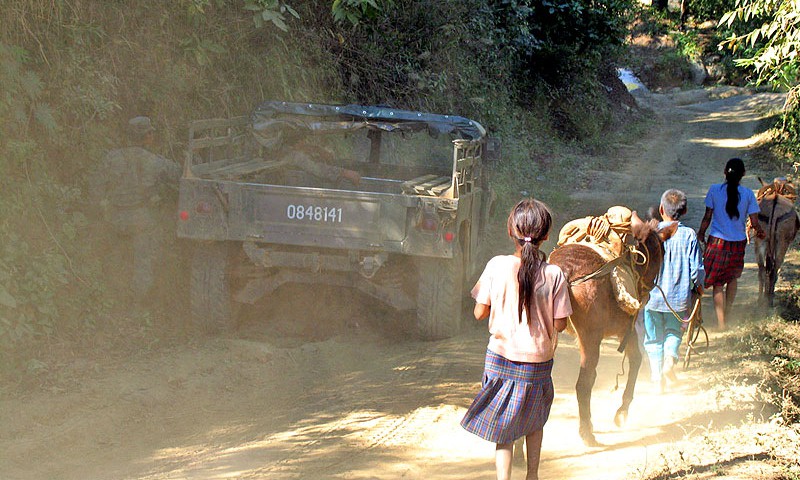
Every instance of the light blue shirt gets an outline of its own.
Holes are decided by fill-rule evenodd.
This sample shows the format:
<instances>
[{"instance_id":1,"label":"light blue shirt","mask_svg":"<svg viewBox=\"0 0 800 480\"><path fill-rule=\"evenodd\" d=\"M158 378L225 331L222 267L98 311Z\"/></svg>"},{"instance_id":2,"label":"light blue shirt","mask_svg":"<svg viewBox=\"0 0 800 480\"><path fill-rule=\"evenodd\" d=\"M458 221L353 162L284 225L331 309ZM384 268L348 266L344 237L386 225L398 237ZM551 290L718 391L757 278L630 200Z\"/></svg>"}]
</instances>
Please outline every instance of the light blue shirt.
<instances>
[{"instance_id":1,"label":"light blue shirt","mask_svg":"<svg viewBox=\"0 0 800 480\"><path fill-rule=\"evenodd\" d=\"M739 197L738 209L739 217L731 219L725 209L727 198L727 184L712 184L705 198L705 206L713 209L712 221L710 226L709 235L728 241L739 241L746 240L746 221L749 215L760 211L755 195L752 190L738 185Z\"/></svg>"},{"instance_id":2,"label":"light blue shirt","mask_svg":"<svg viewBox=\"0 0 800 480\"><path fill-rule=\"evenodd\" d=\"M663 296L659 288L655 288L651 291L649 300L645 307L648 310L663 312L669 312L671 307L677 312L686 312L690 307L692 289L696 286L702 285L705 278L705 272L696 234L693 229L682 225L679 221L676 233L664 242L664 257L658 279L656 283L663 291ZM657 228L661 229L673 222L661 222Z\"/></svg>"}]
</instances>

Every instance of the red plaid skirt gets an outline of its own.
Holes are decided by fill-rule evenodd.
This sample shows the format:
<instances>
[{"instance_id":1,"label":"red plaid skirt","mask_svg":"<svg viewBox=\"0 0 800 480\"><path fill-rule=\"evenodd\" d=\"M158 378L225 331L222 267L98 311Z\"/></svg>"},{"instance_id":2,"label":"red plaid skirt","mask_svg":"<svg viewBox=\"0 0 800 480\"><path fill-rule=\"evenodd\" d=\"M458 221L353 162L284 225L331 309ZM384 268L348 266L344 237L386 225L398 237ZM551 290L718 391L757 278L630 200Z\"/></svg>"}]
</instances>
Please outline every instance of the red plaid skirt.
<instances>
[{"instance_id":1,"label":"red plaid skirt","mask_svg":"<svg viewBox=\"0 0 800 480\"><path fill-rule=\"evenodd\" d=\"M706 275L705 280L705 287L718 286L724 285L741 276L744 266L744 257L747 241L726 241L716 237L709 236L703 257L704 266Z\"/></svg>"},{"instance_id":2,"label":"red plaid skirt","mask_svg":"<svg viewBox=\"0 0 800 480\"><path fill-rule=\"evenodd\" d=\"M554 396L554 390L551 376L553 361L538 363L513 362L487 349L482 388L460 423L466 430L490 442L505 444L532 433L542 428L547 421Z\"/></svg>"}]
</instances>

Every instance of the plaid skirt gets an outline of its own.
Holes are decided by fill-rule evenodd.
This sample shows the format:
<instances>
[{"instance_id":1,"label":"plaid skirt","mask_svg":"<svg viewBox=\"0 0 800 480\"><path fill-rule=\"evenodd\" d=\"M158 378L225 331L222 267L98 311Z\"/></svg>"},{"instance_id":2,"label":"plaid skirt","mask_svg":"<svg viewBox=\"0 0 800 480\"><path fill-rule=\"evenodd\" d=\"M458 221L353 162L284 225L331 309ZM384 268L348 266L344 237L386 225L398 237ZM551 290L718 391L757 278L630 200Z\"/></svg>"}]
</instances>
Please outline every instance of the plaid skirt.
<instances>
[{"instance_id":1,"label":"plaid skirt","mask_svg":"<svg viewBox=\"0 0 800 480\"><path fill-rule=\"evenodd\" d=\"M488 441L503 444L508 443L541 429L547 421L554 396L554 389L551 375L553 360L541 363L513 362L487 349L482 387L460 423L466 430Z\"/></svg>"},{"instance_id":2,"label":"plaid skirt","mask_svg":"<svg viewBox=\"0 0 800 480\"><path fill-rule=\"evenodd\" d=\"M747 241L726 241L716 237L709 236L708 242L703 257L704 267L706 272L705 283L705 287L718 286L722 286L741 276L744 266L744 258Z\"/></svg>"}]
</instances>

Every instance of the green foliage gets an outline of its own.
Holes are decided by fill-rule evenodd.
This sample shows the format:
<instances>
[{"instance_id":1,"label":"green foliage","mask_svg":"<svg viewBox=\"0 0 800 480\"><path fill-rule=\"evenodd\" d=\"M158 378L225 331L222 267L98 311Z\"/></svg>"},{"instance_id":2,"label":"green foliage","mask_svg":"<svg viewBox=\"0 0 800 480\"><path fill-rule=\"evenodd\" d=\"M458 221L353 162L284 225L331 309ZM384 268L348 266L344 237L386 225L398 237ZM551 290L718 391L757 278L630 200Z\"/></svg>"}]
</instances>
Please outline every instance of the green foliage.
<instances>
[{"instance_id":1,"label":"green foliage","mask_svg":"<svg viewBox=\"0 0 800 480\"><path fill-rule=\"evenodd\" d=\"M697 32L693 30L687 31L676 31L672 32L672 37L674 40L676 45L676 49L679 54L687 58L696 60L700 58L703 53L703 50L699 43L699 40Z\"/></svg>"},{"instance_id":2,"label":"green foliage","mask_svg":"<svg viewBox=\"0 0 800 480\"><path fill-rule=\"evenodd\" d=\"M354 26L365 20L374 20L388 7L392 6L394 0L334 0L331 9L334 20L338 23L343 23L348 22Z\"/></svg>"},{"instance_id":3,"label":"green foliage","mask_svg":"<svg viewBox=\"0 0 800 480\"><path fill-rule=\"evenodd\" d=\"M735 6L736 0L690 0L688 3L688 7L690 14L694 16L696 20L702 21L709 20L715 20L720 18L727 12L732 10Z\"/></svg>"},{"instance_id":4,"label":"green foliage","mask_svg":"<svg viewBox=\"0 0 800 480\"><path fill-rule=\"evenodd\" d=\"M797 142L798 132L800 132L800 102L797 95L800 94L800 88L795 87L787 94L787 98L780 126L782 131L789 137L784 140L784 147L793 152L798 151L795 147Z\"/></svg>"},{"instance_id":5,"label":"green foliage","mask_svg":"<svg viewBox=\"0 0 800 480\"><path fill-rule=\"evenodd\" d=\"M797 41L800 36L800 4L796 2L779 2L772 0L737 0L736 8L724 15L719 23L732 30L728 38L721 43L721 48L726 48L738 56L736 65L754 73L754 81L756 85L767 84L775 88L784 89L790 91L784 111L783 131L786 135L786 141L792 146L800 145L800 126L797 121L800 104L796 101L800 82L800 62L797 57L800 53L800 46ZM737 28L746 32L739 34Z\"/></svg>"},{"instance_id":6,"label":"green foliage","mask_svg":"<svg viewBox=\"0 0 800 480\"><path fill-rule=\"evenodd\" d=\"M62 315L75 309L85 309L86 295L62 296L61 291L80 279L62 245L80 244L83 240L78 234L88 223L83 214L52 207L70 205L82 195L79 189L59 183L49 172L46 152L42 144L33 139L37 133L49 138L61 130L54 112L42 99L45 89L38 75L29 68L30 58L25 50L0 43L0 88L9 94L0 97L0 117L3 130L0 141L0 238L4 238L0 251L0 344L6 352L10 346L26 343L36 336L53 334Z\"/></svg>"},{"instance_id":7,"label":"green foliage","mask_svg":"<svg viewBox=\"0 0 800 480\"><path fill-rule=\"evenodd\" d=\"M55 125L49 105L38 101L44 87L38 75L24 68L24 63L30 60L25 50L0 43L0 86L5 94L0 100L0 118L7 118L9 122L2 122L0 129L1 136L22 134L33 127L31 120L40 126L51 131L55 129Z\"/></svg>"},{"instance_id":8,"label":"green foliage","mask_svg":"<svg viewBox=\"0 0 800 480\"><path fill-rule=\"evenodd\" d=\"M514 56L520 68L518 82L529 87L531 79L541 79L552 85L557 85L576 72L582 72L589 68L596 67L604 56L615 47L620 47L624 43L634 4L629 0L615 0L604 2L585 0L551 1L531 0L501 0L489 3L496 22L494 27L498 32L495 38L499 48Z\"/></svg>"},{"instance_id":9,"label":"green foliage","mask_svg":"<svg viewBox=\"0 0 800 480\"><path fill-rule=\"evenodd\" d=\"M245 10L252 11L254 24L258 28L263 27L266 23L270 23L284 32L288 31L287 18L286 13L296 18L300 18L298 13L286 2L282 0L245 0Z\"/></svg>"},{"instance_id":10,"label":"green foliage","mask_svg":"<svg viewBox=\"0 0 800 480\"><path fill-rule=\"evenodd\" d=\"M735 9L725 14L720 20L719 24L730 28L736 24L758 25L744 34L733 33L720 45L736 53L748 48L753 49L738 60L737 64L743 67L752 68L756 75L756 84L768 83L772 85L790 88L797 84L798 56L800 49L796 40L800 34L800 5L795 2L776 2L772 0L739 0Z\"/></svg>"},{"instance_id":11,"label":"green foliage","mask_svg":"<svg viewBox=\"0 0 800 480\"><path fill-rule=\"evenodd\" d=\"M210 63L214 56L225 53L226 49L222 46L209 39L200 37L194 33L191 37L181 40L180 45L186 55L192 58L200 66L204 66Z\"/></svg>"}]
</instances>

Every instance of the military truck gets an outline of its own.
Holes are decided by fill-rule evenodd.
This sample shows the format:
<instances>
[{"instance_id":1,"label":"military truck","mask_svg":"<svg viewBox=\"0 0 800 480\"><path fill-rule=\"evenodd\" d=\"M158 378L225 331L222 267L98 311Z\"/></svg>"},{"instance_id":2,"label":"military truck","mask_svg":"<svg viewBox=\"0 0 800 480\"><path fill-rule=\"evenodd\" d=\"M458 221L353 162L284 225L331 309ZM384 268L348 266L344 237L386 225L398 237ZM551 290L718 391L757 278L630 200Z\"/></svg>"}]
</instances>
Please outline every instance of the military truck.
<instances>
[{"instance_id":1,"label":"military truck","mask_svg":"<svg viewBox=\"0 0 800 480\"><path fill-rule=\"evenodd\" d=\"M234 327L238 305L257 304L285 283L325 284L358 289L371 298L402 311L416 310L417 331L425 338L445 338L458 333L462 323L462 302L477 271L476 256L492 202L485 159L498 150L479 123L459 116L424 113L377 106L307 104L271 101L259 105L250 116L193 121L189 126L189 138L179 191L178 236L192 244L190 292L191 314L198 327L209 332ZM316 170L358 172L351 180L319 173L285 158L298 152L302 150L307 163L317 164ZM302 140L296 144L276 146L274 133Z\"/></svg>"}]
</instances>

